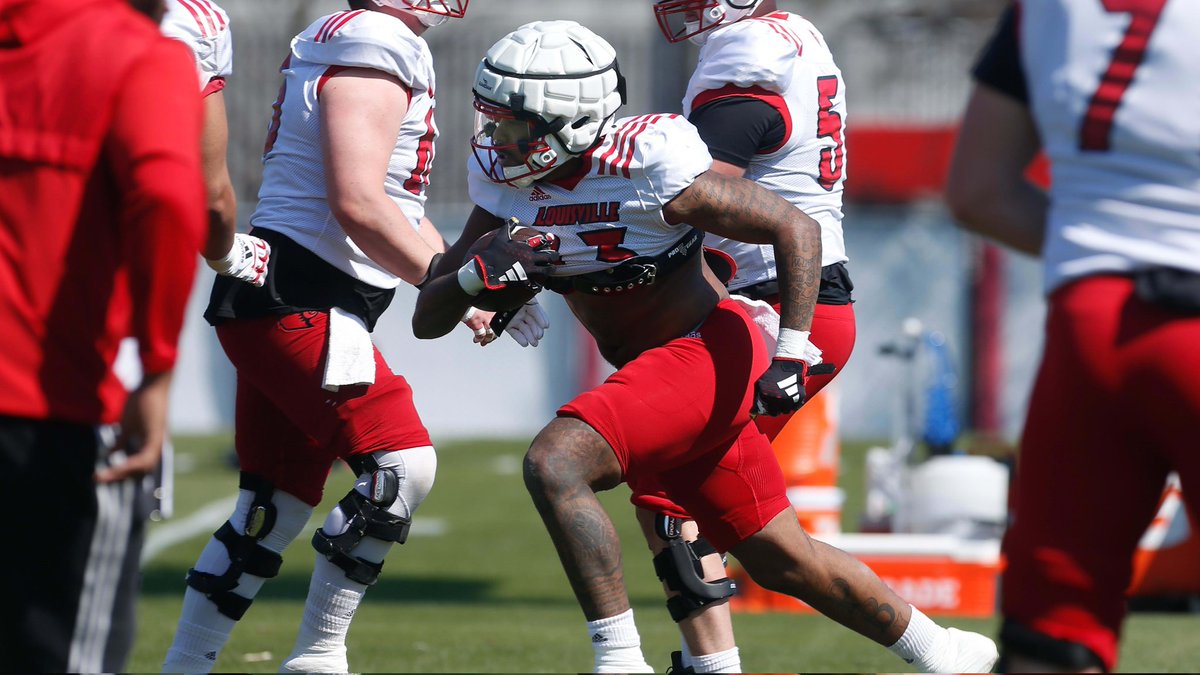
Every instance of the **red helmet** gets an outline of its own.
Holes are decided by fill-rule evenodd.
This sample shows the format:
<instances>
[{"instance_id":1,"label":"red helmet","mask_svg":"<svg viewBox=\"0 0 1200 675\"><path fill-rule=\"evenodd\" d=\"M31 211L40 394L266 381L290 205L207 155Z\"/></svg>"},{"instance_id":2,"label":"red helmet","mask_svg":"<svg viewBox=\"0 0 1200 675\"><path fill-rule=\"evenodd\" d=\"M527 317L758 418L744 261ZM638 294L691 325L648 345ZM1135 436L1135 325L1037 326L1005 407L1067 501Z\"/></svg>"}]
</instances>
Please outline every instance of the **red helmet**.
<instances>
[{"instance_id":1,"label":"red helmet","mask_svg":"<svg viewBox=\"0 0 1200 675\"><path fill-rule=\"evenodd\" d=\"M372 0L376 5L410 11L417 15L423 25L430 26L439 25L449 18L462 18L465 14L469 0Z\"/></svg>"}]
</instances>

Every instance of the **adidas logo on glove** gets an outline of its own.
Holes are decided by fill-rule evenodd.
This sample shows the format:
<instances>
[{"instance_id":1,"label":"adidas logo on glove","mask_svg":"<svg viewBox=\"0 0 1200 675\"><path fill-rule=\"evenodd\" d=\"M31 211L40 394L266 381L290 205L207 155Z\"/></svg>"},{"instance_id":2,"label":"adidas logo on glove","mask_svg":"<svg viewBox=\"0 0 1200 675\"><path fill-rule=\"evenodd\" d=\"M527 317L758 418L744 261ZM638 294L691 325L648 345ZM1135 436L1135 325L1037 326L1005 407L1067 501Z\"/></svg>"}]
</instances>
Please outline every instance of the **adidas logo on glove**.
<instances>
[{"instance_id":1,"label":"adidas logo on glove","mask_svg":"<svg viewBox=\"0 0 1200 675\"><path fill-rule=\"evenodd\" d=\"M788 377L777 382L778 386L789 396L790 396L794 402L799 400L800 385L798 376L793 374Z\"/></svg>"},{"instance_id":2,"label":"adidas logo on glove","mask_svg":"<svg viewBox=\"0 0 1200 675\"><path fill-rule=\"evenodd\" d=\"M520 262L515 262L505 273L499 276L499 280L508 283L520 281L524 281L528 279L526 272Z\"/></svg>"}]
</instances>

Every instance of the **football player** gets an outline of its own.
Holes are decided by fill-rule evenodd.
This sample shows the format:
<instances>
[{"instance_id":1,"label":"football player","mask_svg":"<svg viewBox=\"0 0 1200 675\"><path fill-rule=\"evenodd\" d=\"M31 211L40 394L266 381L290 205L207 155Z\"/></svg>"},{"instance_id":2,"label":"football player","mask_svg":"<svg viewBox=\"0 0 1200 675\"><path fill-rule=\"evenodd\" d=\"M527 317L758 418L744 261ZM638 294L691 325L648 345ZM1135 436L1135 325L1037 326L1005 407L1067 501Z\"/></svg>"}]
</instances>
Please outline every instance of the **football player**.
<instances>
[{"instance_id":1,"label":"football player","mask_svg":"<svg viewBox=\"0 0 1200 675\"><path fill-rule=\"evenodd\" d=\"M345 638L352 618L368 587L377 581L389 548L406 540L412 517L433 486L437 458L404 377L395 375L371 341L370 332L401 282L419 285L436 257L442 240L420 233L437 129L434 117L436 87L431 55L422 35L428 28L464 15L469 0L351 0L349 9L319 18L294 38L281 68L283 78L264 150L263 183L251 222L253 235L269 243L273 258L262 287L218 275L206 315L237 371L236 448L241 469L238 503L228 521L214 534L188 575L181 617L163 668L169 672L208 672L265 580L278 575L282 551L304 528L320 499L333 460L344 459L358 476L355 487L334 508L312 538L316 561L296 644L281 669L299 672L348 672Z\"/></svg>"},{"instance_id":2,"label":"football player","mask_svg":"<svg viewBox=\"0 0 1200 675\"><path fill-rule=\"evenodd\" d=\"M698 63L688 83L682 110L699 132L714 159L711 171L747 178L776 193L819 223L822 241L821 279L812 321L810 340L823 362L809 370L805 399L811 399L843 368L855 344L855 322L842 226L842 196L846 167L845 133L847 88L822 35L812 23L795 14L778 11L775 0L663 0L652 4L662 33L672 43L690 41L700 45ZM740 658L734 639L727 598L733 594L720 558L697 532L685 510L670 501L652 481L635 485L632 500L660 576L674 569L674 556L696 557L709 571L702 580L712 583L704 593L677 581L667 581L668 609L683 633L682 651L672 656L681 670L692 668L697 672L739 672ZM779 287L773 248L706 233L705 244L709 262L732 293L769 304L779 312ZM771 441L784 427L791 415L757 417L755 422ZM687 546L668 546L675 537L682 537Z\"/></svg>"},{"instance_id":3,"label":"football player","mask_svg":"<svg viewBox=\"0 0 1200 675\"><path fill-rule=\"evenodd\" d=\"M1200 107L1195 85L1200 79L1200 5L1184 0L1044 0L1011 6L974 70L975 80L949 174L946 196L957 218L969 229L1042 259L1048 306L1043 356L1028 408L1014 485L1014 516L1002 544L1006 562L1001 587L1003 672L1114 670L1134 552L1155 513L1168 472L1177 470L1186 494L1200 494L1200 188ZM1040 148L1051 163L1053 180L1048 193L1025 180L1024 170Z\"/></svg>"},{"instance_id":4,"label":"football player","mask_svg":"<svg viewBox=\"0 0 1200 675\"><path fill-rule=\"evenodd\" d=\"M166 11L161 26L164 34L185 43L194 55L205 107L205 124L202 136L202 150L209 207L209 233L203 254L207 262L215 271L260 286L264 281L269 260L269 245L258 237L236 232L236 196L228 170L226 158L228 131L224 92L227 77L232 73L233 42L228 16L222 8L210 0L165 0Z\"/></svg>"},{"instance_id":5,"label":"football player","mask_svg":"<svg viewBox=\"0 0 1200 675\"><path fill-rule=\"evenodd\" d=\"M605 40L573 21L543 21L524 25L496 42L479 65L474 80L476 123L468 188L476 206L464 229L418 297L413 326L418 337L433 338L451 331L463 309L498 285L495 270L521 270L501 284L538 284L561 293L616 371L606 382L572 400L535 438L524 460L525 482L551 536L587 622L595 672L648 672L623 580L619 544L613 525L594 492L653 476L671 500L688 510L717 551L733 553L760 585L804 600L835 620L886 646L924 671L969 672L988 670L995 658L995 645L984 636L942 628L911 608L867 568L847 553L807 537L786 497L782 473L764 434L751 421L753 415L786 415L802 405L808 368L821 362L808 339L821 276L821 226L786 200L748 180L711 171L712 159L695 127L678 114L653 114L617 119L625 90L614 50ZM779 271L781 317L773 356L755 324L706 265L701 254L703 232L772 246ZM477 238L510 219L556 237L557 251L537 249L495 236L484 252L463 263L463 254Z\"/></svg>"}]
</instances>

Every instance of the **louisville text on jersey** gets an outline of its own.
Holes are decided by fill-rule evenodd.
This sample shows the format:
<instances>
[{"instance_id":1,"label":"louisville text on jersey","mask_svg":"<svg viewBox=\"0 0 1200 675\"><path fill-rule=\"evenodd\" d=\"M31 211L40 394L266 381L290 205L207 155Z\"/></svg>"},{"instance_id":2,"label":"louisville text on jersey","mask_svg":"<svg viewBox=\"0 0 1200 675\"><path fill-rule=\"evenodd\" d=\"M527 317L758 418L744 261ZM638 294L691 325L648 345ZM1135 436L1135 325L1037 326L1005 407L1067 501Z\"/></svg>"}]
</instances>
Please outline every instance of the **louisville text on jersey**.
<instances>
[{"instance_id":1,"label":"louisville text on jersey","mask_svg":"<svg viewBox=\"0 0 1200 675\"><path fill-rule=\"evenodd\" d=\"M571 204L539 207L533 226L559 226L620 221L620 202L613 201L602 203Z\"/></svg>"}]
</instances>

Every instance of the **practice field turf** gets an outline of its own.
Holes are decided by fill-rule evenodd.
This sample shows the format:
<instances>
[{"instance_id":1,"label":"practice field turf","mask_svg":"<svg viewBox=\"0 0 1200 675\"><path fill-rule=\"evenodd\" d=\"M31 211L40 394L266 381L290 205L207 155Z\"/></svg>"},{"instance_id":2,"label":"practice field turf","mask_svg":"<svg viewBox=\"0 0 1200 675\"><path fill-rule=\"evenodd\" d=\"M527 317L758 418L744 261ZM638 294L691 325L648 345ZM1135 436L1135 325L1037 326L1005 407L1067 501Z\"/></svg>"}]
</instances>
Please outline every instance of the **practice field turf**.
<instances>
[{"instance_id":1,"label":"practice field turf","mask_svg":"<svg viewBox=\"0 0 1200 675\"><path fill-rule=\"evenodd\" d=\"M550 542L521 482L520 465L523 443L476 442L447 444L439 448L439 472L434 491L419 512L412 537L390 555L379 583L369 591L349 633L350 667L354 672L583 672L592 666L583 620ZM158 672L178 619L185 574L219 520L203 524L202 507L233 496L237 474L227 466L228 438L176 439L180 459L174 519L153 525L150 534L158 542L183 538L157 552L146 566L137 640L128 671ZM904 672L908 667L880 647L822 617L787 614L736 614L734 619L745 672ZM274 672L290 650L300 618L314 552L307 543L316 519L286 552L281 576L268 582L218 660L216 671ZM665 609L648 554L637 530L624 486L603 497L623 540L626 577L648 660L661 673L669 664L668 652L678 648L678 634ZM1200 615L1137 614L1127 623L1121 672L1194 672L1200 669ZM862 445L845 447L843 483L848 493L847 524L852 523L860 501ZM316 512L321 519L353 482L348 470L340 466L330 479L325 502ZM995 635L998 621L946 618L943 623ZM223 520L229 508L210 508ZM201 528L187 537L190 524Z\"/></svg>"}]
</instances>

